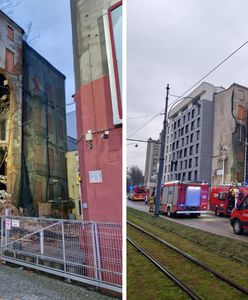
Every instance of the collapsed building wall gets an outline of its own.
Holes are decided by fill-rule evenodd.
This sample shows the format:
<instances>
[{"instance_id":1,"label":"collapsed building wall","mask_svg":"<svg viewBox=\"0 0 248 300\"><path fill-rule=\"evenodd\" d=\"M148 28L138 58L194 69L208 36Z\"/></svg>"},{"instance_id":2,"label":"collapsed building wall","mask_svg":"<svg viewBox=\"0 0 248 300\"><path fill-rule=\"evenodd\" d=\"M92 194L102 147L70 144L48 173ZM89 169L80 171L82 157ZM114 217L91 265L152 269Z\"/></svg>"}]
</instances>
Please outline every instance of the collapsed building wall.
<instances>
[{"instance_id":1,"label":"collapsed building wall","mask_svg":"<svg viewBox=\"0 0 248 300\"><path fill-rule=\"evenodd\" d=\"M0 10L0 191L7 191L9 197L14 205L17 206L19 201L20 193L21 148L22 140L22 132L21 128L22 118L22 36L24 32L21 28L3 13Z\"/></svg>"}]
</instances>

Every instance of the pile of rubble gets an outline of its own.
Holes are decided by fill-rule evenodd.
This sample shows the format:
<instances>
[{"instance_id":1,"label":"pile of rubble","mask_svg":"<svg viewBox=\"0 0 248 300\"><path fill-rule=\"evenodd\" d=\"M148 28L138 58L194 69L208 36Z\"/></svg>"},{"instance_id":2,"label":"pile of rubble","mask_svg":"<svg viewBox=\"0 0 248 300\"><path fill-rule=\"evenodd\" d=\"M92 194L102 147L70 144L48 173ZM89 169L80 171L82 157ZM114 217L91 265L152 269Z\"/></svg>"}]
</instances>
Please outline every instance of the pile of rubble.
<instances>
[{"instance_id":1,"label":"pile of rubble","mask_svg":"<svg viewBox=\"0 0 248 300\"><path fill-rule=\"evenodd\" d=\"M0 215L5 215L6 208L10 212L8 213L9 215L18 216L23 214L23 209L17 209L12 203L11 195L9 194L4 190L0 190Z\"/></svg>"}]
</instances>

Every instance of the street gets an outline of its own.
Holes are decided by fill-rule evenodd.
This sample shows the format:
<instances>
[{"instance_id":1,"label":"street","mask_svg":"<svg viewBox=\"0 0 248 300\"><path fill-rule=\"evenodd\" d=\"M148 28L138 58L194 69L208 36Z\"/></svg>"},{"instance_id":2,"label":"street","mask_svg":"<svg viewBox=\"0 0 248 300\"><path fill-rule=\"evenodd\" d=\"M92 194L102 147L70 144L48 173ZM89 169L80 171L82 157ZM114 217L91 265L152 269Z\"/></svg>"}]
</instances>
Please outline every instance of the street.
<instances>
[{"instance_id":1,"label":"street","mask_svg":"<svg viewBox=\"0 0 248 300\"><path fill-rule=\"evenodd\" d=\"M234 234L228 217L222 217L216 216L211 212L204 214L197 218L192 218L185 216L181 216L177 218L169 218L163 215L159 216L168 220L178 223L183 224L187 226L199 229L216 234L218 234L230 238L243 241L248 243L248 234L246 233L240 236ZM139 202L134 202L127 199L127 206L146 212L148 212L149 208L143 201Z\"/></svg>"},{"instance_id":2,"label":"street","mask_svg":"<svg viewBox=\"0 0 248 300\"><path fill-rule=\"evenodd\" d=\"M0 300L63 300L98 299L112 299L112 298L101 294L96 291L90 290L84 287L74 284L69 284L58 278L35 272L31 270L25 270L20 267L12 267L5 265L1 264L0 269Z\"/></svg>"}]
</instances>

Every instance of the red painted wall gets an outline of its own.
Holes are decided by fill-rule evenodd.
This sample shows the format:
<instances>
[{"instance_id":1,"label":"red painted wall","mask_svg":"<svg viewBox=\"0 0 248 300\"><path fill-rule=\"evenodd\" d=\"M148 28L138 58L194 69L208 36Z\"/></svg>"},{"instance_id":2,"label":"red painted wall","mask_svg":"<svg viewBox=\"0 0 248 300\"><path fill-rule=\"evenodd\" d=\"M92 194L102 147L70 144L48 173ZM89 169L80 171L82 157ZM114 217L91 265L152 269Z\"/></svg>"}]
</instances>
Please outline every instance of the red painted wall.
<instances>
[{"instance_id":1,"label":"red painted wall","mask_svg":"<svg viewBox=\"0 0 248 300\"><path fill-rule=\"evenodd\" d=\"M81 188L83 204L87 203L88 208L83 208L83 218L86 220L101 222L122 223L122 127L118 128L114 127L112 117L112 107L108 75L86 84L81 85L74 97L76 104L79 158L80 174L82 179ZM89 183L89 171L93 170L102 170L103 183ZM89 130L93 131L93 140L92 144L93 148L89 149L85 139L85 135ZM104 130L109 130L109 137L104 140L101 136Z\"/></svg>"}]
</instances>

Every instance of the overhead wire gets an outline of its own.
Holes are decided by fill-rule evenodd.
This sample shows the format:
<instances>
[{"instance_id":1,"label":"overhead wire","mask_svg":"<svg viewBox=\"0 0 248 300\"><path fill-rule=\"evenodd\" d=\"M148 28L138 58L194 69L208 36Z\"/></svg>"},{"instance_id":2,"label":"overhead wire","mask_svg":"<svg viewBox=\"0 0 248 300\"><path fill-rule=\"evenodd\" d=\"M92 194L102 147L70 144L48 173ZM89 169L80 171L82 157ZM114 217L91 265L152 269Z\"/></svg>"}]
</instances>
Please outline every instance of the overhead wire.
<instances>
[{"instance_id":1,"label":"overhead wire","mask_svg":"<svg viewBox=\"0 0 248 300\"><path fill-rule=\"evenodd\" d=\"M182 100L183 96L191 90L207 77L211 74L228 60L241 49L246 45L248 44L248 40L245 42L230 54L218 64L213 68L205 75L198 80L184 92L172 103L168 105L170 106L173 105ZM165 111L164 110L164 109L155 115L153 117L143 124L137 127L128 137L129 138L145 127L148 124L152 121L158 116Z\"/></svg>"}]
</instances>

